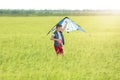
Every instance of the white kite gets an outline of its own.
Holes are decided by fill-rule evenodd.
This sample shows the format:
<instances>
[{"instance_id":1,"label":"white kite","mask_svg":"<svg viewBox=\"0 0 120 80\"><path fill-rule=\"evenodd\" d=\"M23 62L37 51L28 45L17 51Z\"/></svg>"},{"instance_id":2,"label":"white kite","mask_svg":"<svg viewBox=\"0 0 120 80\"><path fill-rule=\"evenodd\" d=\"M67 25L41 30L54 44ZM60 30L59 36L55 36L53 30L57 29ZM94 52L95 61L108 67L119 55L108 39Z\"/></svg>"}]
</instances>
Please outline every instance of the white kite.
<instances>
[{"instance_id":1,"label":"white kite","mask_svg":"<svg viewBox=\"0 0 120 80\"><path fill-rule=\"evenodd\" d=\"M68 24L65 30L69 33L70 32L76 30L82 31L83 32L87 32L83 29L77 24L67 17L66 17L64 18L55 25L48 33L49 35L50 32L54 32L56 29L56 25L58 24L62 25L62 29L64 27L66 20L68 23Z\"/></svg>"}]
</instances>

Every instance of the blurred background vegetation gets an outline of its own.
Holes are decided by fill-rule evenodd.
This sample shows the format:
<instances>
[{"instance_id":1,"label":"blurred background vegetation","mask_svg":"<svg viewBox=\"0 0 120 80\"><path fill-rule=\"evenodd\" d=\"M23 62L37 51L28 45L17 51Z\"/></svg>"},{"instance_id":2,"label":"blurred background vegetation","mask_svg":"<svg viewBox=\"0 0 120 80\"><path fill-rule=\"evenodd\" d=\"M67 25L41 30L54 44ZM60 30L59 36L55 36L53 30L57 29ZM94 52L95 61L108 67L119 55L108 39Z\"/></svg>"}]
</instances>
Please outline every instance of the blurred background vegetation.
<instances>
[{"instance_id":1,"label":"blurred background vegetation","mask_svg":"<svg viewBox=\"0 0 120 80\"><path fill-rule=\"evenodd\" d=\"M105 16L108 15L120 15L120 11L118 10L28 10L20 9L22 10L18 9L12 9L14 10L8 9L0 9L0 16L92 16L105 15Z\"/></svg>"}]
</instances>

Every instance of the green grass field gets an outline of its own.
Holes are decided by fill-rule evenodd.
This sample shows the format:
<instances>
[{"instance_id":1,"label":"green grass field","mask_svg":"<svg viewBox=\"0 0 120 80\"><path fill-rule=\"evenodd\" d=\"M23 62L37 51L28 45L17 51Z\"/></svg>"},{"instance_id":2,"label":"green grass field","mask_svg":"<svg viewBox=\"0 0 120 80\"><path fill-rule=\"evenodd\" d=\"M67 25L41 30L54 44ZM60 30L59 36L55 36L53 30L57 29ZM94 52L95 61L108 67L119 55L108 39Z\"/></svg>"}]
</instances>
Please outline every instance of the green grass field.
<instances>
[{"instance_id":1,"label":"green grass field","mask_svg":"<svg viewBox=\"0 0 120 80\"><path fill-rule=\"evenodd\" d=\"M65 39L66 45L65 43L64 49L65 51L64 56L56 56L53 46L53 41L50 41L51 34L50 33L47 37L46 33L60 20L64 17L50 16L43 17L0 17L0 80L120 80L120 16L70 16L71 19L82 26L87 32L87 33L76 31L69 33L64 32Z\"/></svg>"}]
</instances>

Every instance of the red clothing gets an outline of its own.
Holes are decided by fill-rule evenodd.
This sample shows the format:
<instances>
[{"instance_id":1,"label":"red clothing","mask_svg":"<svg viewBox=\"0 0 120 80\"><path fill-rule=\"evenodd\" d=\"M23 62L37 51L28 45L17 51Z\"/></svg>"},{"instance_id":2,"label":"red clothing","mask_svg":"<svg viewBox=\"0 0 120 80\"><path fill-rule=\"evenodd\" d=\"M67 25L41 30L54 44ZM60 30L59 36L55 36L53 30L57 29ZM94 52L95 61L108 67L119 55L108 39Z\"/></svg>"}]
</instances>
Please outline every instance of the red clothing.
<instances>
[{"instance_id":1,"label":"red clothing","mask_svg":"<svg viewBox=\"0 0 120 80\"><path fill-rule=\"evenodd\" d=\"M58 56L58 54L63 54L64 53L63 48L62 46L54 46L55 50Z\"/></svg>"}]
</instances>

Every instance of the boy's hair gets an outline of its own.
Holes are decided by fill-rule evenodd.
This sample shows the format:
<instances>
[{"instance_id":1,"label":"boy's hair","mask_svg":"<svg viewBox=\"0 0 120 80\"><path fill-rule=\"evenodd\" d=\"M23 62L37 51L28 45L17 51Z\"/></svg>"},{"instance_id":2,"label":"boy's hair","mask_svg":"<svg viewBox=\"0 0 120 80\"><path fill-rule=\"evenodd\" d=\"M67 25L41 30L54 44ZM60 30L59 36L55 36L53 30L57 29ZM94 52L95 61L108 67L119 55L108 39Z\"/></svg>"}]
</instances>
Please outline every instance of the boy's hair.
<instances>
[{"instance_id":1,"label":"boy's hair","mask_svg":"<svg viewBox=\"0 0 120 80\"><path fill-rule=\"evenodd\" d=\"M57 24L56 26L56 30L58 27L62 27L62 25L61 24Z\"/></svg>"}]
</instances>

